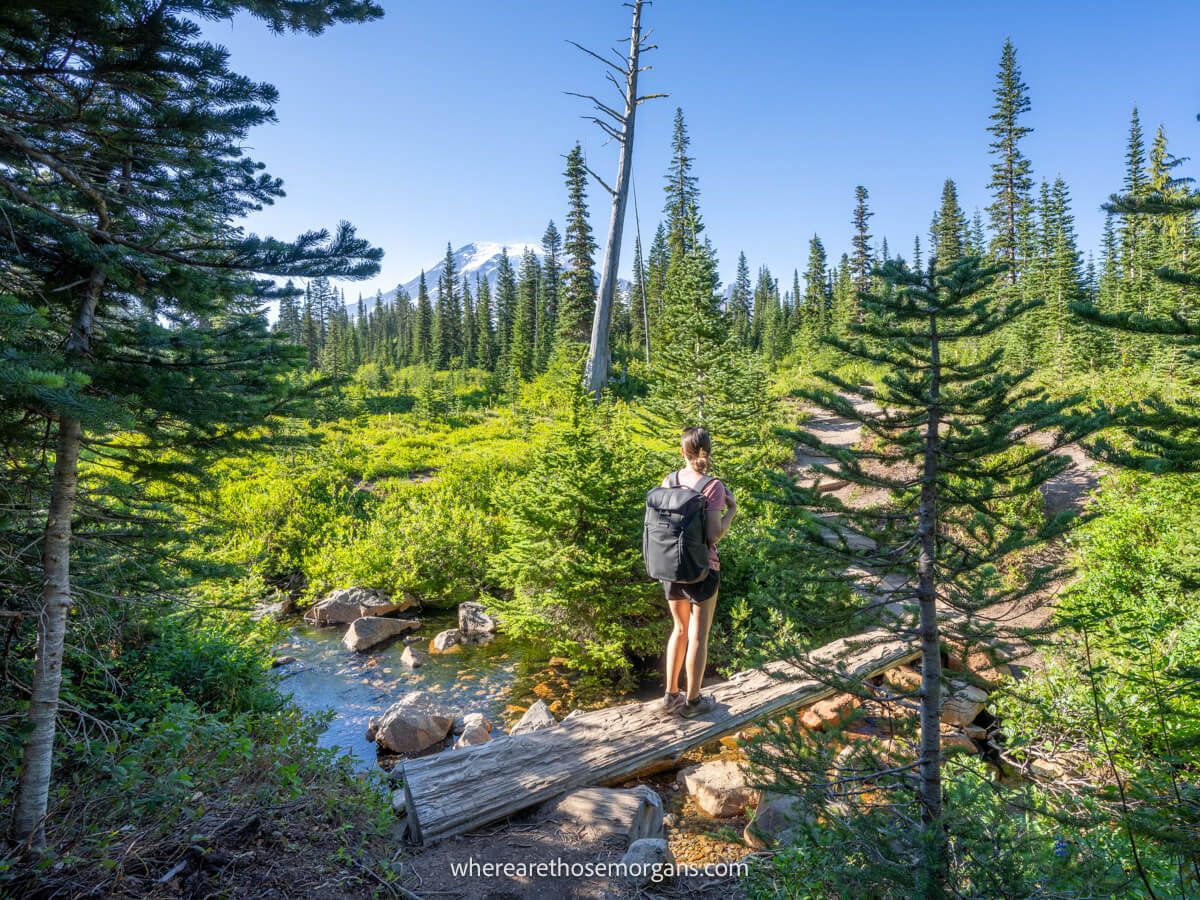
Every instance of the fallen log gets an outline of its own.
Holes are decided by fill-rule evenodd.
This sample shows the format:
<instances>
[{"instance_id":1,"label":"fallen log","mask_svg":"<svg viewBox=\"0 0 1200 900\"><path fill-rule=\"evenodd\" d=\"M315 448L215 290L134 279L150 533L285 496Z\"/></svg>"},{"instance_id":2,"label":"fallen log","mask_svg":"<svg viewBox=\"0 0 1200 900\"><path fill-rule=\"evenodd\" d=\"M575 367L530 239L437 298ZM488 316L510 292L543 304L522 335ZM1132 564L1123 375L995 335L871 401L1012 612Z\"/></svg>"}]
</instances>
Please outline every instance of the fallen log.
<instances>
[{"instance_id":1,"label":"fallen log","mask_svg":"<svg viewBox=\"0 0 1200 900\"><path fill-rule=\"evenodd\" d=\"M572 716L555 727L497 738L477 746L402 762L402 776L411 838L427 845L478 828L578 788L612 783L667 760L676 760L688 749L737 730L762 717L827 698L839 689L810 676L793 663L775 662L761 668L745 671L708 689L718 707L707 715L690 720L662 714L659 702L634 703ZM915 636L900 636L887 629L879 628L836 641L808 654L812 664L837 670L842 679L865 680L919 656Z\"/></svg>"}]
</instances>

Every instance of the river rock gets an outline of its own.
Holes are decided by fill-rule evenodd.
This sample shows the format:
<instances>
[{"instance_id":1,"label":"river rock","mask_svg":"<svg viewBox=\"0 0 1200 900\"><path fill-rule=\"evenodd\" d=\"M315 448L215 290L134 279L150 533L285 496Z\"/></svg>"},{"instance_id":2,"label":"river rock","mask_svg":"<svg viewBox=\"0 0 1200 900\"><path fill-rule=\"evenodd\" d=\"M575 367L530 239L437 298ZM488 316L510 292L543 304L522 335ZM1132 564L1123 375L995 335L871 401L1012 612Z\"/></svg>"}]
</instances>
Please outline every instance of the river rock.
<instances>
[{"instance_id":1,"label":"river rock","mask_svg":"<svg viewBox=\"0 0 1200 900\"><path fill-rule=\"evenodd\" d=\"M396 753L420 752L443 740L449 732L454 720L454 712L424 693L414 692L404 696L390 707L381 717L371 719L368 724L367 737L386 749Z\"/></svg>"},{"instance_id":2,"label":"river rock","mask_svg":"<svg viewBox=\"0 0 1200 900\"><path fill-rule=\"evenodd\" d=\"M391 793L391 805L397 816L404 816L406 813L406 805L405 792L402 788L394 789Z\"/></svg>"},{"instance_id":3,"label":"river rock","mask_svg":"<svg viewBox=\"0 0 1200 900\"><path fill-rule=\"evenodd\" d=\"M462 717L462 728L454 745L455 749L463 747L473 746L485 743L490 740L491 724L482 713L470 713Z\"/></svg>"},{"instance_id":4,"label":"river rock","mask_svg":"<svg viewBox=\"0 0 1200 900\"><path fill-rule=\"evenodd\" d=\"M984 708L989 695L984 690L972 685L964 685L955 690L952 694L943 701L941 708L941 721L949 725L961 727L971 724L978 715Z\"/></svg>"},{"instance_id":5,"label":"river rock","mask_svg":"<svg viewBox=\"0 0 1200 900\"><path fill-rule=\"evenodd\" d=\"M272 668L277 668L297 662L297 658L295 656L285 655L278 656L273 659L271 664Z\"/></svg>"},{"instance_id":6,"label":"river rock","mask_svg":"<svg viewBox=\"0 0 1200 900\"><path fill-rule=\"evenodd\" d=\"M660 838L664 836L664 819L662 801L656 792L645 784L629 789L594 787L576 790L546 804L542 810L543 820L569 823L581 829L587 839L597 840L613 836L621 837L627 847L644 838Z\"/></svg>"},{"instance_id":7,"label":"river rock","mask_svg":"<svg viewBox=\"0 0 1200 900\"><path fill-rule=\"evenodd\" d=\"M666 840L662 838L643 838L630 845L620 861L626 868L626 876L627 881L640 887L663 880L663 870L674 864L674 859Z\"/></svg>"},{"instance_id":8,"label":"river rock","mask_svg":"<svg viewBox=\"0 0 1200 900\"><path fill-rule=\"evenodd\" d=\"M411 645L405 647L400 659L400 663L405 667L409 669L415 669L423 665L428 661L427 654Z\"/></svg>"},{"instance_id":9,"label":"river rock","mask_svg":"<svg viewBox=\"0 0 1200 900\"><path fill-rule=\"evenodd\" d=\"M293 598L284 595L276 601L257 606L252 616L256 619L270 619L276 621L281 621L294 612L295 602Z\"/></svg>"},{"instance_id":10,"label":"river rock","mask_svg":"<svg viewBox=\"0 0 1200 900\"><path fill-rule=\"evenodd\" d=\"M465 635L471 636L495 633L497 626L496 620L486 612L483 604L476 602L464 602L458 606L458 615L459 631Z\"/></svg>"},{"instance_id":11,"label":"river rock","mask_svg":"<svg viewBox=\"0 0 1200 900\"><path fill-rule=\"evenodd\" d=\"M358 652L363 652L384 641L417 628L420 623L413 619L393 619L371 616L358 619L351 623L341 642L346 649Z\"/></svg>"},{"instance_id":12,"label":"river rock","mask_svg":"<svg viewBox=\"0 0 1200 900\"><path fill-rule=\"evenodd\" d=\"M797 796L764 791L753 817L744 830L743 836L747 844L755 849L763 850L768 849L782 841L784 833L793 829L805 819L805 802Z\"/></svg>"},{"instance_id":13,"label":"river rock","mask_svg":"<svg viewBox=\"0 0 1200 900\"><path fill-rule=\"evenodd\" d=\"M438 633L430 642L430 652L435 653L440 653L453 652L462 642L462 633L457 629L449 629Z\"/></svg>"},{"instance_id":14,"label":"river rock","mask_svg":"<svg viewBox=\"0 0 1200 900\"><path fill-rule=\"evenodd\" d=\"M759 792L747 784L745 772L741 765L735 761L718 759L681 770L676 780L684 785L701 809L710 816L717 818L729 817L741 814L745 807L754 803Z\"/></svg>"},{"instance_id":15,"label":"river rock","mask_svg":"<svg viewBox=\"0 0 1200 900\"><path fill-rule=\"evenodd\" d=\"M849 719L852 713L861 705L858 698L848 693L841 693L813 704L804 711L800 719L802 725L811 730L831 730Z\"/></svg>"},{"instance_id":16,"label":"river rock","mask_svg":"<svg viewBox=\"0 0 1200 900\"><path fill-rule=\"evenodd\" d=\"M525 711L521 718L511 729L510 734L514 735L556 726L557 721L544 701L538 700Z\"/></svg>"},{"instance_id":17,"label":"river rock","mask_svg":"<svg viewBox=\"0 0 1200 900\"><path fill-rule=\"evenodd\" d=\"M356 587L335 590L314 605L306 615L304 619L319 625L348 624L364 616L383 616L409 608L412 604L411 600L406 598L400 602L394 602L381 590Z\"/></svg>"}]
</instances>

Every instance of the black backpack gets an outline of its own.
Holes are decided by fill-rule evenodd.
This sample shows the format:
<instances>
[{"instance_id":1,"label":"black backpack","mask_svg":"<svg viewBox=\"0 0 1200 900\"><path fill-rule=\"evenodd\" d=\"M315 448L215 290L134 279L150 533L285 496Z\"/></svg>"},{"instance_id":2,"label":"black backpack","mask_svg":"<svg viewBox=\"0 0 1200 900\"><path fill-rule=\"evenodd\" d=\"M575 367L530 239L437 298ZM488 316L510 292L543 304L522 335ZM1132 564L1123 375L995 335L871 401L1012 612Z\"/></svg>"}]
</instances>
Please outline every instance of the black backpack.
<instances>
[{"instance_id":1,"label":"black backpack","mask_svg":"<svg viewBox=\"0 0 1200 900\"><path fill-rule=\"evenodd\" d=\"M702 491L714 478L704 475L693 488L682 485L676 472L670 476L667 487L657 487L647 492L643 545L643 552L646 568L650 577L662 581L693 583L703 580L709 573L708 541L706 533L707 503Z\"/></svg>"}]
</instances>

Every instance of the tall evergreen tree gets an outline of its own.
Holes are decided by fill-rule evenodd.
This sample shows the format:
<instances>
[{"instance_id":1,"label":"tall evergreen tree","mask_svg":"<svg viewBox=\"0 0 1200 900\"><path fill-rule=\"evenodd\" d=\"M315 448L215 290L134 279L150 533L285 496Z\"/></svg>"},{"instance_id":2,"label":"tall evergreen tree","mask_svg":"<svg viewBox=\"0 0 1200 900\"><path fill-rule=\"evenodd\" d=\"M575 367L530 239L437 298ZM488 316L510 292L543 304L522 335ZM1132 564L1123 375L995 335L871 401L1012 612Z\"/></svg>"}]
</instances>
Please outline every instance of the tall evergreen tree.
<instances>
[{"instance_id":1,"label":"tall evergreen tree","mask_svg":"<svg viewBox=\"0 0 1200 900\"><path fill-rule=\"evenodd\" d=\"M889 634L913 634L921 649L921 687L910 696L920 704L914 780L892 762L859 759L843 770L882 793L900 816L921 821L919 832L900 838L918 865L899 874L907 882L896 894L944 897L953 887L943 809L940 713L943 687L940 639L944 633L969 645L994 631L995 621L977 615L983 608L1017 601L1044 587L1059 572L1044 566L1012 584L1000 575L1004 561L1061 533L1068 523L1063 516L1032 526L1013 510L1011 498L1037 497L1038 488L1070 463L1054 451L1080 436L1091 424L1064 415L1073 399L1053 401L1031 388L1030 375L1001 372L999 350L980 361L966 361L955 345L965 341L978 342L1033 306L1021 301L1001 307L983 298L1000 267L982 267L978 258L966 257L934 272L915 272L897 260L885 265L879 273L883 289L862 298L867 314L850 328L855 339L829 339L842 353L886 370L878 387L861 386L828 375L825 387L796 392L810 402L859 423L873 438L869 449L832 448L812 433L800 433L797 439L838 461L821 472L890 495L887 504L854 509L818 489L777 479L786 501L802 509L806 525L797 529L831 577L869 568L872 580L890 575L900 587L888 594L889 602L916 604L888 626ZM796 661L821 680L861 694L865 688L817 661ZM1026 442L1030 434L1055 429L1050 448ZM804 771L804 767L776 757L775 770ZM827 765L815 779L827 785ZM959 615L947 622L942 615L950 610ZM800 782L802 791L817 784Z\"/></svg>"},{"instance_id":2,"label":"tall evergreen tree","mask_svg":"<svg viewBox=\"0 0 1200 900\"><path fill-rule=\"evenodd\" d=\"M425 273L422 269L419 276L411 357L415 363L434 363L436 359L436 349L433 344L433 335L434 317L425 277Z\"/></svg>"},{"instance_id":3,"label":"tall evergreen tree","mask_svg":"<svg viewBox=\"0 0 1200 900\"><path fill-rule=\"evenodd\" d=\"M994 199L988 210L992 230L991 253L995 259L1008 265L1003 279L1010 284L1016 284L1023 267L1021 252L1030 224L1032 178L1030 163L1021 150L1021 142L1033 129L1020 123L1022 118L1030 109L1028 89L1023 80L1011 39L1006 39L1001 57L994 94L995 100L988 130L992 138L989 148L993 156L992 175L989 185Z\"/></svg>"},{"instance_id":4,"label":"tall evergreen tree","mask_svg":"<svg viewBox=\"0 0 1200 900\"><path fill-rule=\"evenodd\" d=\"M860 185L855 188L855 209L853 217L853 231L852 244L853 252L851 258L852 275L856 290L862 292L870 289L870 277L873 261L869 220L873 214L867 206L868 192L866 188Z\"/></svg>"},{"instance_id":5,"label":"tall evergreen tree","mask_svg":"<svg viewBox=\"0 0 1200 900\"><path fill-rule=\"evenodd\" d=\"M511 342L517 305L516 276L506 249L503 248L497 270L496 291L496 322L495 355L497 370L507 361Z\"/></svg>"},{"instance_id":6,"label":"tall evergreen tree","mask_svg":"<svg viewBox=\"0 0 1200 900\"><path fill-rule=\"evenodd\" d=\"M964 254L967 232L967 223L965 215L959 205L956 184L950 179L945 179L940 206L934 220L931 237L935 266L939 268L949 268Z\"/></svg>"},{"instance_id":7,"label":"tall evergreen tree","mask_svg":"<svg viewBox=\"0 0 1200 900\"><path fill-rule=\"evenodd\" d=\"M382 254L356 237L351 226L306 233L293 243L245 233L241 218L283 196L282 184L244 154L251 128L273 120L276 90L231 71L227 54L200 34L199 22L224 24L243 12L278 32L320 32L331 24L375 19L383 12L371 2L307 0L286 4L163 0L154 4L29 2L0 8L0 59L4 59L0 133L0 294L46 310L58 334L53 346L62 389L21 394L22 443L35 428L46 476L15 513L23 528L43 521L39 542L26 535L0 554L0 583L11 589L7 566L16 559L38 574L29 612L38 626L25 729L7 729L24 743L19 781L11 800L10 838L16 847L43 849L68 623L88 614L75 597L121 597L121 617L149 587L132 574L128 584L102 584L78 560L81 548L149 529L129 512L149 503L162 510L173 484L189 501L205 471L204 455L237 442L279 408L296 355L268 333L260 305L273 298L270 278L370 277ZM101 459L98 469L121 472L121 485L79 470L83 448ZM7 424L10 386L0 400ZM145 552L161 552L147 535ZM155 483L152 498L138 491Z\"/></svg>"},{"instance_id":8,"label":"tall evergreen tree","mask_svg":"<svg viewBox=\"0 0 1200 900\"><path fill-rule=\"evenodd\" d=\"M672 160L665 181L666 200L664 210L666 218L666 234L669 252L673 256L692 251L698 244L699 236L703 230L703 224L699 212L699 194L697 180L692 173L693 158L689 154L690 140L681 108L676 107L672 140Z\"/></svg>"},{"instance_id":9,"label":"tall evergreen tree","mask_svg":"<svg viewBox=\"0 0 1200 900\"><path fill-rule=\"evenodd\" d=\"M804 274L805 284L803 308L806 327L812 335L822 335L828 333L830 319L828 286L827 255L819 236L814 234L809 243L808 263Z\"/></svg>"},{"instance_id":10,"label":"tall evergreen tree","mask_svg":"<svg viewBox=\"0 0 1200 900\"><path fill-rule=\"evenodd\" d=\"M478 366L477 351L477 343L478 331L475 320L475 314L474 300L470 292L468 277L464 274L462 278L460 295L462 300L462 317L459 332L461 338L462 366L465 370Z\"/></svg>"},{"instance_id":11,"label":"tall evergreen tree","mask_svg":"<svg viewBox=\"0 0 1200 900\"><path fill-rule=\"evenodd\" d=\"M477 365L488 371L494 371L496 364L496 336L493 322L490 289L487 279L480 279L477 275L476 284L476 313L475 317L477 333L475 344Z\"/></svg>"},{"instance_id":12,"label":"tall evergreen tree","mask_svg":"<svg viewBox=\"0 0 1200 900\"><path fill-rule=\"evenodd\" d=\"M752 293L749 268L745 253L741 252L739 256L736 274L731 290L727 308L732 332L741 343L747 347L751 345L753 312L752 305Z\"/></svg>"},{"instance_id":13,"label":"tall evergreen tree","mask_svg":"<svg viewBox=\"0 0 1200 900\"><path fill-rule=\"evenodd\" d=\"M581 146L577 143L568 155L565 175L568 192L568 207L564 249L570 266L565 275L557 325L560 341L585 343L589 340L596 299L596 282L594 268L594 255L596 246L588 215L586 188L587 173Z\"/></svg>"},{"instance_id":14,"label":"tall evergreen tree","mask_svg":"<svg viewBox=\"0 0 1200 900\"><path fill-rule=\"evenodd\" d=\"M537 323L536 369L540 372L545 370L549 362L557 334L557 325L562 277L561 255L562 251L562 240L554 222L550 220L542 239L543 257L544 257Z\"/></svg>"},{"instance_id":15,"label":"tall evergreen tree","mask_svg":"<svg viewBox=\"0 0 1200 900\"><path fill-rule=\"evenodd\" d=\"M635 239L633 277L630 289L630 335L631 353L649 363L649 300L646 279L645 265L640 237Z\"/></svg>"},{"instance_id":16,"label":"tall evergreen tree","mask_svg":"<svg viewBox=\"0 0 1200 900\"><path fill-rule=\"evenodd\" d=\"M461 354L459 330L461 322L461 308L458 290L458 280L452 247L447 242L447 249L438 283L438 295L432 328L432 347L431 360L435 368L442 369L449 368L453 359Z\"/></svg>"},{"instance_id":17,"label":"tall evergreen tree","mask_svg":"<svg viewBox=\"0 0 1200 900\"><path fill-rule=\"evenodd\" d=\"M517 306L507 364L507 373L510 380L510 388L514 394L521 382L529 379L534 371L537 303L540 290L541 270L537 256L531 248L526 248L523 253L519 274L517 294Z\"/></svg>"}]
</instances>

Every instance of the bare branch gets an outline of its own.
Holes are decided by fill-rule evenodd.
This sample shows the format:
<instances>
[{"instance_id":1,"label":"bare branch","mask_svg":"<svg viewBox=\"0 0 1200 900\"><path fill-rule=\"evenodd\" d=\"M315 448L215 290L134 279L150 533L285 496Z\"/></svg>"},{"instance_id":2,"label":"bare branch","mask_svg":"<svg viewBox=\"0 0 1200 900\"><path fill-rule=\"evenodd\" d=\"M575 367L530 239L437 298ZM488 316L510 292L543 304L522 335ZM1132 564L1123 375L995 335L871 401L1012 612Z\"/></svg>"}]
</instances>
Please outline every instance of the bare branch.
<instances>
[{"instance_id":1,"label":"bare branch","mask_svg":"<svg viewBox=\"0 0 1200 900\"><path fill-rule=\"evenodd\" d=\"M638 103L653 99L666 98L670 96L668 93L653 93L638 97L636 101Z\"/></svg>"},{"instance_id":2,"label":"bare branch","mask_svg":"<svg viewBox=\"0 0 1200 900\"><path fill-rule=\"evenodd\" d=\"M595 123L611 137L616 140L623 141L623 135L605 121L595 116L585 116L580 117Z\"/></svg>"},{"instance_id":3,"label":"bare branch","mask_svg":"<svg viewBox=\"0 0 1200 900\"><path fill-rule=\"evenodd\" d=\"M612 68L623 75L627 75L627 68L616 65L606 58L600 55L576 42L568 39L567 42L571 44L583 52L593 57Z\"/></svg>"},{"instance_id":4,"label":"bare branch","mask_svg":"<svg viewBox=\"0 0 1200 900\"><path fill-rule=\"evenodd\" d=\"M584 169L602 186L612 195L616 196L616 191L609 185L595 172L584 163Z\"/></svg>"},{"instance_id":5,"label":"bare branch","mask_svg":"<svg viewBox=\"0 0 1200 900\"><path fill-rule=\"evenodd\" d=\"M609 115L623 126L625 122L625 115L614 110L610 107L598 100L594 95L578 93L578 92L565 91L564 93L568 95L590 100L595 105L597 109Z\"/></svg>"}]
</instances>

